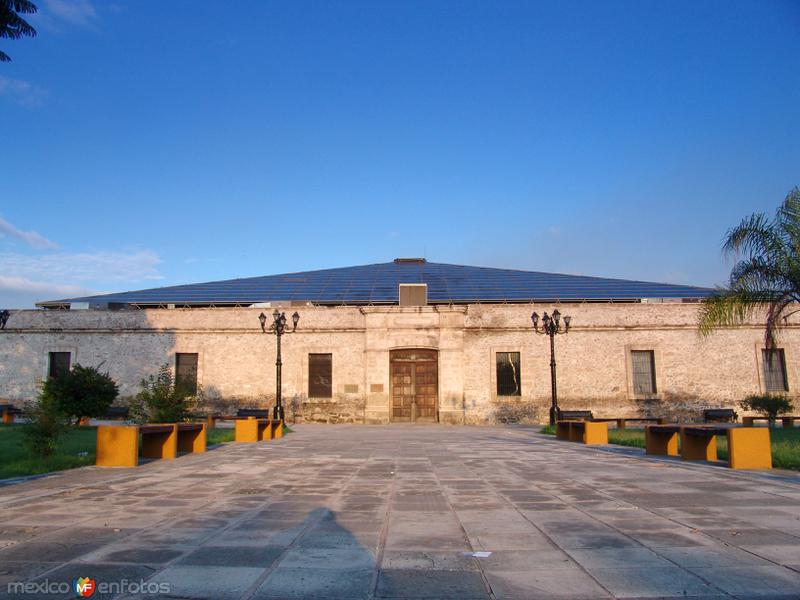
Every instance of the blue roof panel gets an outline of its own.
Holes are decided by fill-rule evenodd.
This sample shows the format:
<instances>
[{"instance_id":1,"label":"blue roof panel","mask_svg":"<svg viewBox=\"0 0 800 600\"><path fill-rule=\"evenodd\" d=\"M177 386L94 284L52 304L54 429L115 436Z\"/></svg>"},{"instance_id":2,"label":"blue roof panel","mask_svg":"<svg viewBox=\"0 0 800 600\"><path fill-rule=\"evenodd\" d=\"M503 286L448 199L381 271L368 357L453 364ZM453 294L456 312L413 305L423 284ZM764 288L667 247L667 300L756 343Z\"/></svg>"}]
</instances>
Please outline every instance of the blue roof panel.
<instances>
[{"instance_id":1,"label":"blue roof panel","mask_svg":"<svg viewBox=\"0 0 800 600\"><path fill-rule=\"evenodd\" d=\"M342 304L397 303L399 283L427 283L429 301L439 303L623 300L635 300L646 298L697 299L710 295L714 290L700 287L573 275L432 263L419 260L387 263L183 285L43 302L39 306L57 306L72 302L139 304L245 304L282 300L307 301L319 304Z\"/></svg>"}]
</instances>

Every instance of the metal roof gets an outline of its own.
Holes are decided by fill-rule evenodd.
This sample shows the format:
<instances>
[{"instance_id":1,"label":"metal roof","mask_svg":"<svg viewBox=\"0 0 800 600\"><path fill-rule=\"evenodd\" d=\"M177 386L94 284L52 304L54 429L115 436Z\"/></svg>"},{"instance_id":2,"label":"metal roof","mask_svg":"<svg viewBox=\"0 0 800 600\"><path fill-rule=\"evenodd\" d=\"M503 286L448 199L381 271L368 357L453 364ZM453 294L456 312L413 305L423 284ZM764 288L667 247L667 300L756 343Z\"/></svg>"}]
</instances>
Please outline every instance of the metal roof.
<instances>
[{"instance_id":1,"label":"metal roof","mask_svg":"<svg viewBox=\"0 0 800 600\"><path fill-rule=\"evenodd\" d=\"M42 307L64 307L79 301L100 308L106 305L244 305L263 302L308 302L325 305L352 304L397 304L399 283L427 283L429 303L491 303L545 301L637 301L643 299L700 299L713 293L709 288L595 277L433 263L420 259L397 259L386 263L246 278L132 291L38 303Z\"/></svg>"}]
</instances>

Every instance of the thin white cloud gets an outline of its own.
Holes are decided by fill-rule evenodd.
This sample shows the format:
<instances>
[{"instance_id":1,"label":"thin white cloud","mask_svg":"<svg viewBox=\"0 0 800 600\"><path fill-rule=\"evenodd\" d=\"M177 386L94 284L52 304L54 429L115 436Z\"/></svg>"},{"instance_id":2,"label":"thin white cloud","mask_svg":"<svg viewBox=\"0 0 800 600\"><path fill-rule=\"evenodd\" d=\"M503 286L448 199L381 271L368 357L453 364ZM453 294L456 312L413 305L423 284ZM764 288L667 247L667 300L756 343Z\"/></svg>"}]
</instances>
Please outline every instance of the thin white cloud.
<instances>
[{"instance_id":1,"label":"thin white cloud","mask_svg":"<svg viewBox=\"0 0 800 600\"><path fill-rule=\"evenodd\" d=\"M0 237L6 236L21 240L33 248L38 249L57 249L58 245L35 231L24 231L19 229L4 219L0 218Z\"/></svg>"},{"instance_id":2,"label":"thin white cloud","mask_svg":"<svg viewBox=\"0 0 800 600\"><path fill-rule=\"evenodd\" d=\"M72 25L85 26L91 25L97 19L97 11L91 0L44 0L42 11L42 15L45 19L49 18L67 23Z\"/></svg>"},{"instance_id":3,"label":"thin white cloud","mask_svg":"<svg viewBox=\"0 0 800 600\"><path fill-rule=\"evenodd\" d=\"M47 282L35 281L26 278L18 277L7 277L0 274L0 290L16 292L30 292L54 297L81 296L94 294L95 292L89 288L71 285L61 285Z\"/></svg>"},{"instance_id":4,"label":"thin white cloud","mask_svg":"<svg viewBox=\"0 0 800 600\"><path fill-rule=\"evenodd\" d=\"M40 87L25 81L10 78L0 75L0 95L8 98L17 104L26 108L34 108L42 105L48 95L48 91Z\"/></svg>"},{"instance_id":5,"label":"thin white cloud","mask_svg":"<svg viewBox=\"0 0 800 600\"><path fill-rule=\"evenodd\" d=\"M62 253L54 253L38 256L32 256L15 253L0 253L0 262L3 266L3 275L8 278L19 278L52 286L113 283L163 279L157 268L161 261L157 254L148 249L128 252Z\"/></svg>"}]
</instances>

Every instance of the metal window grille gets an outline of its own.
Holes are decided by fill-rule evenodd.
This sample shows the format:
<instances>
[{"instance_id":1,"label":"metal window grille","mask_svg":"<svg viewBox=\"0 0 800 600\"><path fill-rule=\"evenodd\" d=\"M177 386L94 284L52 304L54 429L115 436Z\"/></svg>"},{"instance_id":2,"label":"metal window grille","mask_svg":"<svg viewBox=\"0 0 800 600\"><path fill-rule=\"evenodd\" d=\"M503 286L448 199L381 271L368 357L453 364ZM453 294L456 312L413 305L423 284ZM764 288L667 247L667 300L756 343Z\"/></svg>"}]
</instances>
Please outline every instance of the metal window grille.
<instances>
[{"instance_id":1,"label":"metal window grille","mask_svg":"<svg viewBox=\"0 0 800 600\"><path fill-rule=\"evenodd\" d=\"M332 354L327 354L309 354L308 366L309 370L308 384L308 393L309 397L322 398L332 398Z\"/></svg>"},{"instance_id":2,"label":"metal window grille","mask_svg":"<svg viewBox=\"0 0 800 600\"><path fill-rule=\"evenodd\" d=\"M784 392L788 391L788 384L786 376L784 349L764 349L762 352L762 357L765 387L767 392Z\"/></svg>"},{"instance_id":3,"label":"metal window grille","mask_svg":"<svg viewBox=\"0 0 800 600\"><path fill-rule=\"evenodd\" d=\"M497 396L521 396L520 371L520 352L498 352L496 355L496 369L497 391Z\"/></svg>"},{"instance_id":4,"label":"metal window grille","mask_svg":"<svg viewBox=\"0 0 800 600\"><path fill-rule=\"evenodd\" d=\"M70 369L71 353L69 352L49 352L49 363L48 374L50 378L56 378L68 373Z\"/></svg>"},{"instance_id":5,"label":"metal window grille","mask_svg":"<svg viewBox=\"0 0 800 600\"><path fill-rule=\"evenodd\" d=\"M634 395L651 395L657 393L654 351L632 351L631 356L633 379Z\"/></svg>"},{"instance_id":6,"label":"metal window grille","mask_svg":"<svg viewBox=\"0 0 800 600\"><path fill-rule=\"evenodd\" d=\"M198 353L176 353L176 382L184 392L190 395L196 395L198 384Z\"/></svg>"}]
</instances>

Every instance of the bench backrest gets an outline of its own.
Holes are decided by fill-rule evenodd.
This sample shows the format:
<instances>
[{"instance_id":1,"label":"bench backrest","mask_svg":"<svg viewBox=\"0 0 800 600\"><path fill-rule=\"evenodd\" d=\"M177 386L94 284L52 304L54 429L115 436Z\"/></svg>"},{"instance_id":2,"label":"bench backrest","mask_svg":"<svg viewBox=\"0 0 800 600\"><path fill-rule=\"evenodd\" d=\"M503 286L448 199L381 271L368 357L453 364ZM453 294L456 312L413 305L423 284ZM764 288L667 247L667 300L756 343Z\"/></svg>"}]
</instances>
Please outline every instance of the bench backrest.
<instances>
[{"instance_id":1,"label":"bench backrest","mask_svg":"<svg viewBox=\"0 0 800 600\"><path fill-rule=\"evenodd\" d=\"M246 417L269 418L270 416L270 409L237 409L237 417Z\"/></svg>"},{"instance_id":2,"label":"bench backrest","mask_svg":"<svg viewBox=\"0 0 800 600\"><path fill-rule=\"evenodd\" d=\"M703 414L705 421L735 421L737 417L737 413L731 408L721 408L717 409L704 409Z\"/></svg>"},{"instance_id":3,"label":"bench backrest","mask_svg":"<svg viewBox=\"0 0 800 600\"><path fill-rule=\"evenodd\" d=\"M129 407L110 406L107 410L105 416L107 418L112 418L121 417L126 418L129 414Z\"/></svg>"},{"instance_id":4,"label":"bench backrest","mask_svg":"<svg viewBox=\"0 0 800 600\"><path fill-rule=\"evenodd\" d=\"M563 411L559 410L558 419L561 420L577 420L582 419L589 420L593 419L593 415L592 411L585 410Z\"/></svg>"}]
</instances>

